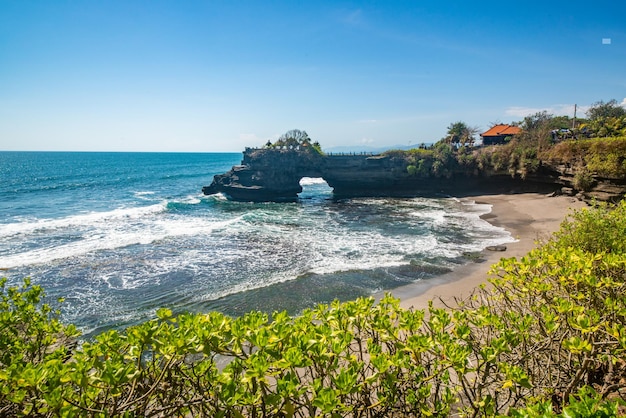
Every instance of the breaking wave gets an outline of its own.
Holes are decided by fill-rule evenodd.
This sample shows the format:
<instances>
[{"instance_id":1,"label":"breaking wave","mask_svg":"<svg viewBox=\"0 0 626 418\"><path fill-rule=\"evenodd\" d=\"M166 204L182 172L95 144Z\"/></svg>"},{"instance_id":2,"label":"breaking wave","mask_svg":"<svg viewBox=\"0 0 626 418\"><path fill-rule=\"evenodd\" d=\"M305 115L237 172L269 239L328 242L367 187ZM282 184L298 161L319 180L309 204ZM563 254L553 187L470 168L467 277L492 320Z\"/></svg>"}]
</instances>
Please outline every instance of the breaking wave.
<instances>
[{"instance_id":1,"label":"breaking wave","mask_svg":"<svg viewBox=\"0 0 626 418\"><path fill-rule=\"evenodd\" d=\"M281 309L298 310L335 297L350 298L429 278L461 263L464 254L514 240L507 231L489 224L479 217L490 211L490 206L464 200L415 198L407 199L375 198L334 200L330 189L323 179L302 178L303 190L297 203L239 203L228 201L222 195L203 196L198 193L205 165L197 164L195 173L188 166L188 156L141 156L146 171L127 185L122 178L110 192L107 200L66 189L51 189L48 196L39 197L45 210L38 212L30 195L7 191L12 197L11 206L33 208L23 215L0 206L6 216L0 223L0 266L13 284L28 276L43 286L52 298L65 297L64 318L79 325L88 333L124 326L152 316L157 308L167 306L176 311L219 309L232 315L252 309ZM218 174L237 162L234 155L213 169ZM173 172L168 175L153 167L157 161L166 161ZM25 186L14 180L12 191ZM133 161L133 169L141 170L142 164Z\"/></svg>"}]
</instances>

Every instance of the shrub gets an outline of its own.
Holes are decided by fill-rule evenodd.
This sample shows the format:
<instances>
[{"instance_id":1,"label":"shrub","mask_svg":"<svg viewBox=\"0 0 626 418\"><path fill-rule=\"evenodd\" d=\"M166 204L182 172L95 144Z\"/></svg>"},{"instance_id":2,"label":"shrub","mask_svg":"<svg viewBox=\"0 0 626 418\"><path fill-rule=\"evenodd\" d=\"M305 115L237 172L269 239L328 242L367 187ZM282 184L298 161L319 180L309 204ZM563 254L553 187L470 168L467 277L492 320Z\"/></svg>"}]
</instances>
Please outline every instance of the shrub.
<instances>
[{"instance_id":1,"label":"shrub","mask_svg":"<svg viewBox=\"0 0 626 418\"><path fill-rule=\"evenodd\" d=\"M62 325L58 319L59 313L49 305L42 303L43 291L40 286L32 285L29 279L25 279L22 287L6 287L6 279L0 279L0 416L20 415L18 414L37 416L51 413L50 404L58 405L63 403L62 399L66 390L63 383L64 373L64 365L70 355L75 342L74 337L80 335L75 327ZM47 390L40 390L45 386Z\"/></svg>"},{"instance_id":2,"label":"shrub","mask_svg":"<svg viewBox=\"0 0 626 418\"><path fill-rule=\"evenodd\" d=\"M577 190L586 191L590 191L594 187L595 181L591 174L584 170L580 170L574 176L573 185Z\"/></svg>"},{"instance_id":3,"label":"shrub","mask_svg":"<svg viewBox=\"0 0 626 418\"><path fill-rule=\"evenodd\" d=\"M546 153L546 159L552 163L563 164L568 164L576 168L585 170L590 173L594 173L602 177L617 178L626 178L626 136L618 137L595 139L589 139L563 142L556 145Z\"/></svg>"},{"instance_id":4,"label":"shrub","mask_svg":"<svg viewBox=\"0 0 626 418\"><path fill-rule=\"evenodd\" d=\"M524 408L513 409L508 416L518 418L586 418L590 417L603 418L610 418L623 416L623 412L619 409L625 404L619 399L608 400L603 399L591 387L583 387L574 395L570 396L568 405L564 407L561 413L557 412L550 401L542 401L532 402Z\"/></svg>"},{"instance_id":5,"label":"shrub","mask_svg":"<svg viewBox=\"0 0 626 418\"><path fill-rule=\"evenodd\" d=\"M626 202L622 201L616 207L605 204L598 204L592 209L584 208L573 213L570 220L562 224L560 230L555 233L555 239L547 244L549 248L558 246L578 249L588 253L597 254L605 253L626 254L626 210Z\"/></svg>"}]
</instances>

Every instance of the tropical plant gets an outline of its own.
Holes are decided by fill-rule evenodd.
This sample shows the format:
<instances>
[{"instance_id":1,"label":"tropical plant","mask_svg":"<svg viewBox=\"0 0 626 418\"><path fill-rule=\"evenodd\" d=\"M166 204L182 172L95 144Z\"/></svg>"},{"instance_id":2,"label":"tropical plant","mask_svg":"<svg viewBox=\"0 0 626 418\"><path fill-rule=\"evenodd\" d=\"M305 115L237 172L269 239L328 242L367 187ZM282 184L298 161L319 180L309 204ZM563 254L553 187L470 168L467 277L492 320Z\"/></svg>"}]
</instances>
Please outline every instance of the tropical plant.
<instances>
[{"instance_id":1,"label":"tropical plant","mask_svg":"<svg viewBox=\"0 0 626 418\"><path fill-rule=\"evenodd\" d=\"M478 128L469 126L460 120L449 125L447 129L448 129L444 142L456 146L473 146L475 141L475 135L479 132Z\"/></svg>"},{"instance_id":2,"label":"tropical plant","mask_svg":"<svg viewBox=\"0 0 626 418\"><path fill-rule=\"evenodd\" d=\"M620 118L626 116L626 109L622 106L614 99L607 102L601 101L596 102L590 106L586 113L589 120L592 121L600 119L613 118Z\"/></svg>"}]
</instances>

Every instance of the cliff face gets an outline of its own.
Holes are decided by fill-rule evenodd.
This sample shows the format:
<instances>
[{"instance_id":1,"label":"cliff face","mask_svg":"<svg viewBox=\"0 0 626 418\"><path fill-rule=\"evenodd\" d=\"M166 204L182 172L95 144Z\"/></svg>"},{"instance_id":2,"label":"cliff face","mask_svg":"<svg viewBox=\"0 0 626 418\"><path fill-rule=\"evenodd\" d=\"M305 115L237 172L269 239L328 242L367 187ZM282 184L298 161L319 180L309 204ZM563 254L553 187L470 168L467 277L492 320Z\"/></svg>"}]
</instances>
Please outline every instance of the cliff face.
<instances>
[{"instance_id":1,"label":"cliff face","mask_svg":"<svg viewBox=\"0 0 626 418\"><path fill-rule=\"evenodd\" d=\"M203 193L208 195L221 192L227 195L230 199L244 201L294 201L302 190L299 182L302 177L322 177L322 172L325 160L322 155L309 151L303 151L291 149L245 149L241 165L235 166L225 174L215 176L211 185L203 187Z\"/></svg>"},{"instance_id":2,"label":"cliff face","mask_svg":"<svg viewBox=\"0 0 626 418\"><path fill-rule=\"evenodd\" d=\"M246 149L241 165L235 166L227 173L215 176L212 184L203 188L204 194L225 193L231 200L246 201L295 201L302 189L299 183L303 177L322 177L332 189L336 197L375 196L415 196L452 195L459 196L476 194L530 192L576 194L574 174L566 172L562 167L543 167L537 172L528 176L523 180L504 172L479 173L467 170L457 170L444 177L422 177L411 175L407 172L407 164L404 159L391 155L336 155L324 156L308 150L282 149ZM596 198L600 200L617 200L623 197L626 186L606 179L595 179L591 189L585 194L579 194L581 198Z\"/></svg>"},{"instance_id":3,"label":"cliff face","mask_svg":"<svg viewBox=\"0 0 626 418\"><path fill-rule=\"evenodd\" d=\"M554 171L558 173L558 183L563 186L556 192L562 194L575 195L584 200L589 202L594 201L617 202L626 198L626 179L620 178L612 178L595 175L590 175L586 185L581 185L577 178L580 174L576 169L566 165L557 165L553 167Z\"/></svg>"}]
</instances>

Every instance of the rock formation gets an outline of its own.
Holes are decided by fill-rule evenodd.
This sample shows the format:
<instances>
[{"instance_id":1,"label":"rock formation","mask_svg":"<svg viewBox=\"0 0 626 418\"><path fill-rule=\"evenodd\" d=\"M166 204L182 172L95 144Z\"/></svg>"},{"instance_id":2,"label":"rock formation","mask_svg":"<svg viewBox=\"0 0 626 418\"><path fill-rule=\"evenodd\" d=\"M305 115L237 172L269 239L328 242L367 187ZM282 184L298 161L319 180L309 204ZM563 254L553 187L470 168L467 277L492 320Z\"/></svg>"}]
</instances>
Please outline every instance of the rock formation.
<instances>
[{"instance_id":1,"label":"rock formation","mask_svg":"<svg viewBox=\"0 0 626 418\"><path fill-rule=\"evenodd\" d=\"M572 185L572 175L556 167L542 166L537 172L530 174L524 179L513 177L507 172L481 172L459 169L443 177L429 176L425 178L408 174L406 160L394 154L368 155L324 155L309 149L298 147L280 148L245 149L241 165L234 166L228 173L215 176L212 184L203 188L204 194L224 193L230 199L240 201L275 201L280 202L297 200L301 191L300 180L304 177L322 177L332 189L335 197L376 196L423 196L446 195L460 196L474 194L532 192L551 193L579 193ZM604 179L596 179L594 188L578 196L582 198L594 197L600 200L615 200L623 198L625 185Z\"/></svg>"}]
</instances>

